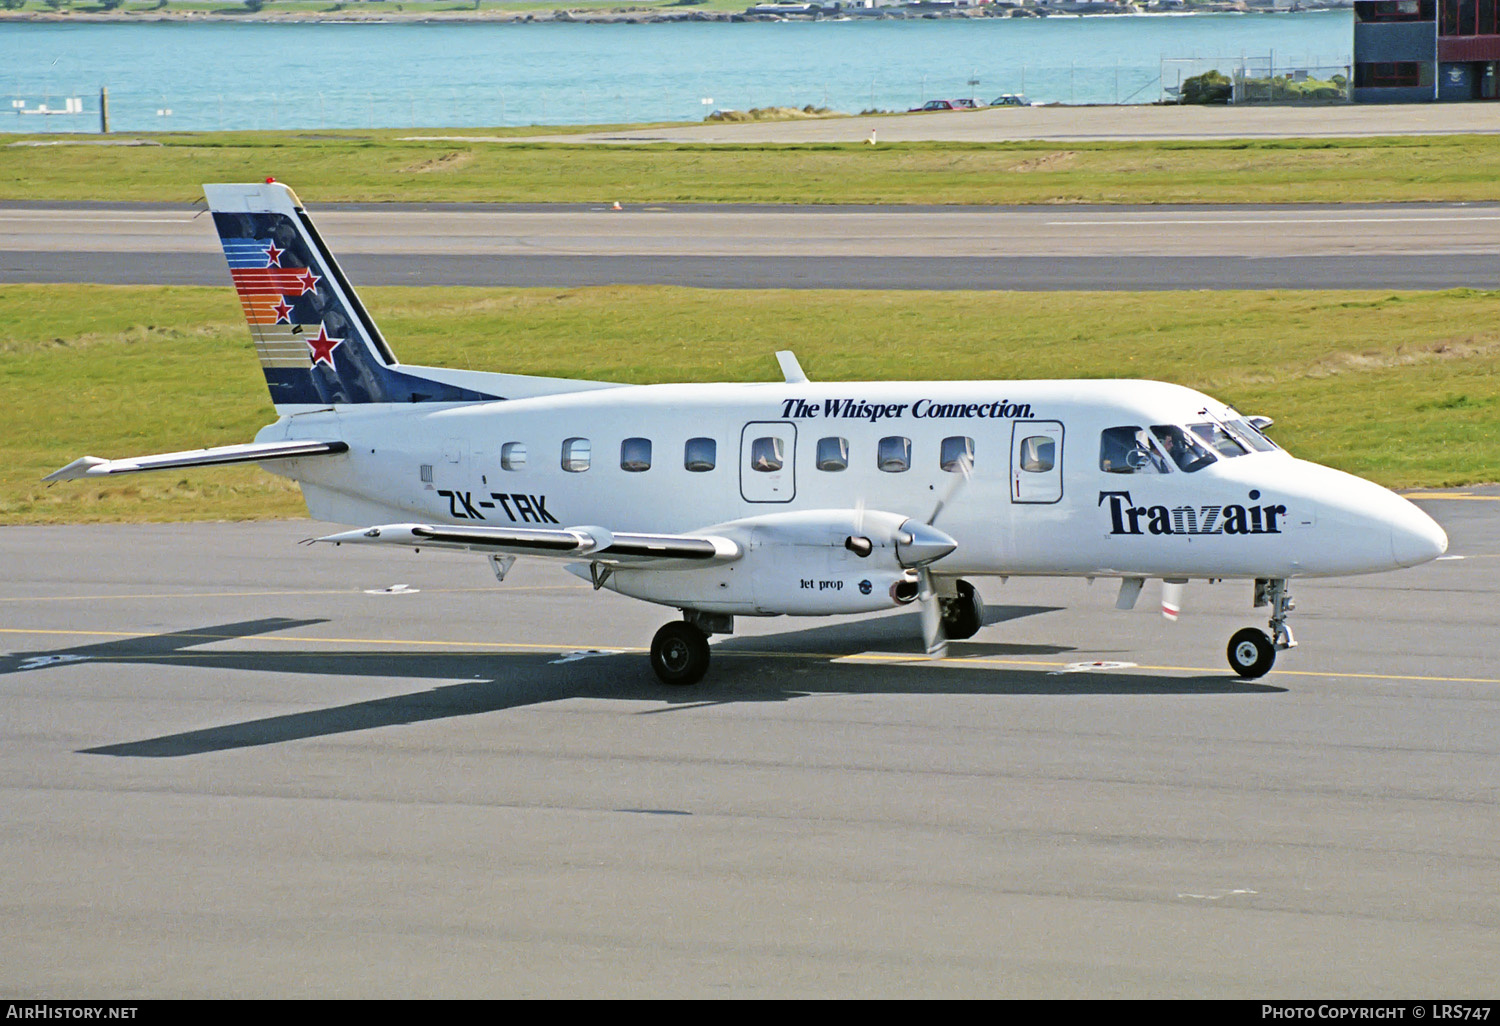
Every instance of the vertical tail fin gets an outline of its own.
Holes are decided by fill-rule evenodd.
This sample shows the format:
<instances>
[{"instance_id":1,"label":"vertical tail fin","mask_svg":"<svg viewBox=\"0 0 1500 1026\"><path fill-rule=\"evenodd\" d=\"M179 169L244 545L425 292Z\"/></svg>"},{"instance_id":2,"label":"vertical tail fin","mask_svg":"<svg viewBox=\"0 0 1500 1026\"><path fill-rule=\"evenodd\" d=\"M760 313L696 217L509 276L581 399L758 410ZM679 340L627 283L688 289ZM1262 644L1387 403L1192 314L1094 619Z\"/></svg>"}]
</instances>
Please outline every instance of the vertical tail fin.
<instances>
[{"instance_id":1,"label":"vertical tail fin","mask_svg":"<svg viewBox=\"0 0 1500 1026\"><path fill-rule=\"evenodd\" d=\"M281 413L353 403L463 402L501 398L404 371L291 189L273 181L262 184L209 184L204 190L276 409Z\"/></svg>"}]
</instances>

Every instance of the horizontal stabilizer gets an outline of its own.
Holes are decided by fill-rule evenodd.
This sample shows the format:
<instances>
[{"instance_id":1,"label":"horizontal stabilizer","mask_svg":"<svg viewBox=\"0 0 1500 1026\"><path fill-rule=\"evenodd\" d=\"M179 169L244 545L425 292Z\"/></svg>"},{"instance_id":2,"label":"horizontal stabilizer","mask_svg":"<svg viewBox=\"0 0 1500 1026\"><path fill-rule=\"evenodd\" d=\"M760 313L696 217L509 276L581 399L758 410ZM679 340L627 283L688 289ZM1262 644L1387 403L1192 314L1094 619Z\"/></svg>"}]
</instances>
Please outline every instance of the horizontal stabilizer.
<instances>
[{"instance_id":1,"label":"horizontal stabilizer","mask_svg":"<svg viewBox=\"0 0 1500 1026\"><path fill-rule=\"evenodd\" d=\"M111 460L90 456L83 457L44 477L47 482L151 471L235 464L304 457L341 454L348 450L348 445L341 441L312 441L300 440L263 443L251 443Z\"/></svg>"},{"instance_id":2,"label":"horizontal stabilizer","mask_svg":"<svg viewBox=\"0 0 1500 1026\"><path fill-rule=\"evenodd\" d=\"M491 554L527 555L597 562L613 566L649 566L662 569L723 563L739 559L743 549L731 539L708 535L667 535L613 532L600 527L575 527L558 530L415 524L382 525L316 538L311 541L339 544L392 544L418 548L426 547Z\"/></svg>"}]
</instances>

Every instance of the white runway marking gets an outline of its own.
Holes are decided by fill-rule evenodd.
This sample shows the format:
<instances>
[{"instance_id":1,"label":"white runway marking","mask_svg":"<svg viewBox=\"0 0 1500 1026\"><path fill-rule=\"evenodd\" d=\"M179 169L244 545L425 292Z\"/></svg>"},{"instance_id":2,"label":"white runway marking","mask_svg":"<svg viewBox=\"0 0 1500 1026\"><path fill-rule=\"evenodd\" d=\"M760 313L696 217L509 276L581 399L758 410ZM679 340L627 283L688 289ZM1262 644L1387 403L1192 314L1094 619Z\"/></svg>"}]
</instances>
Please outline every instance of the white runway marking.
<instances>
[{"instance_id":1,"label":"white runway marking","mask_svg":"<svg viewBox=\"0 0 1500 1026\"><path fill-rule=\"evenodd\" d=\"M392 585L382 589L365 589L363 593L374 595L407 595L420 593L420 589L414 589L406 584L402 583Z\"/></svg>"},{"instance_id":2,"label":"white runway marking","mask_svg":"<svg viewBox=\"0 0 1500 1026\"><path fill-rule=\"evenodd\" d=\"M1133 668L1139 665L1132 662L1109 661L1072 662L1057 670L1049 671L1049 675L1054 675L1102 670L1111 670L1129 668Z\"/></svg>"},{"instance_id":3,"label":"white runway marking","mask_svg":"<svg viewBox=\"0 0 1500 1026\"><path fill-rule=\"evenodd\" d=\"M560 658L549 660L550 665L562 664L595 657L619 655L624 654L624 650L614 649L588 649L572 651L563 654Z\"/></svg>"}]
</instances>

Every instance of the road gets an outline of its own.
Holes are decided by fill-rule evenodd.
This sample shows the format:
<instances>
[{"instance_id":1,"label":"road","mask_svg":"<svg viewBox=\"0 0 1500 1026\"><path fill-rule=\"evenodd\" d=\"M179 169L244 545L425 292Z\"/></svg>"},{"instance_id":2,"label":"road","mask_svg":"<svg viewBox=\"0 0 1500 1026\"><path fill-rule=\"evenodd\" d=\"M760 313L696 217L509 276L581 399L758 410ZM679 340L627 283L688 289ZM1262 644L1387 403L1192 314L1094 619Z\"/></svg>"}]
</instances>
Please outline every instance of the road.
<instances>
[{"instance_id":1,"label":"road","mask_svg":"<svg viewBox=\"0 0 1500 1026\"><path fill-rule=\"evenodd\" d=\"M617 211L601 204L570 206L330 206L313 210L321 231L355 282L372 285L571 286L615 283L731 287L984 289L1408 288L1495 287L1500 244L1500 204L1331 205L1194 207L916 207L654 206ZM226 284L210 220L189 207L166 205L72 205L13 202L0 207L0 280L16 282L95 282L117 284Z\"/></svg>"}]
</instances>

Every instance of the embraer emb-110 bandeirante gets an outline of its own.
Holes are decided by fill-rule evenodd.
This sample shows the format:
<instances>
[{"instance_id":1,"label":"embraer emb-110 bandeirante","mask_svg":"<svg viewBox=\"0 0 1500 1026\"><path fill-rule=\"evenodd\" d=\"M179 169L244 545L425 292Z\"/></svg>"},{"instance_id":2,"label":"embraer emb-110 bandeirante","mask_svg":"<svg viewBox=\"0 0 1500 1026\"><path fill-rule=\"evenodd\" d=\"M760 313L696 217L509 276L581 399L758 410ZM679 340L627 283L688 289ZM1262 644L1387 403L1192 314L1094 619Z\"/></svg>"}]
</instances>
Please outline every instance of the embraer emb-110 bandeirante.
<instances>
[{"instance_id":1,"label":"embraer emb-110 bandeirante","mask_svg":"<svg viewBox=\"0 0 1500 1026\"><path fill-rule=\"evenodd\" d=\"M114 461L84 456L47 479L95 478L149 470L253 462L299 483L312 517L359 528L315 540L484 553L501 581L518 556L550 558L597 587L682 610L683 620L665 625L651 643L652 668L666 683L694 683L708 669L710 634L732 632L735 616L859 614L917 603L928 654L981 629L984 609L969 577L1034 575L1118 578L1120 609L1133 607L1147 578L1163 580L1163 612L1175 619L1183 584L1192 579L1252 581L1254 605L1269 607L1269 631L1246 627L1229 640L1228 663L1241 678L1265 675L1279 650L1291 647L1289 579L1380 572L1423 563L1446 551L1445 532L1413 504L1370 481L1294 458L1266 438L1267 419L1244 416L1194 389L1153 381L1075 380L822 383L807 380L791 353L780 353L782 383L634 385L400 365L291 189L272 181L204 189L279 417L250 443Z\"/></svg>"}]
</instances>

